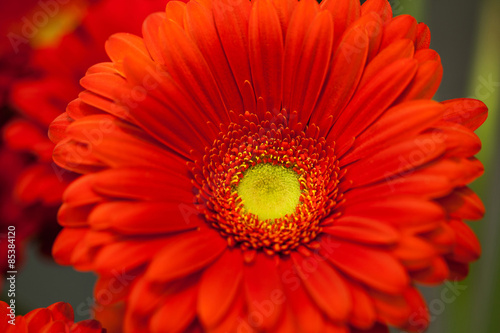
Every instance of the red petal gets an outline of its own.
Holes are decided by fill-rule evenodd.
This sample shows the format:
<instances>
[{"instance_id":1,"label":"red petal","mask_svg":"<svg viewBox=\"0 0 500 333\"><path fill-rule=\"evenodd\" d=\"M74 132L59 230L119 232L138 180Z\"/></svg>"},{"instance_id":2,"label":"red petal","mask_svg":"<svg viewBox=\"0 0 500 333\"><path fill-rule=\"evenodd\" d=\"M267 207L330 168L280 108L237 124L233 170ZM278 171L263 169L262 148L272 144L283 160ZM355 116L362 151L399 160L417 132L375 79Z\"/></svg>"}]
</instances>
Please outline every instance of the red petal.
<instances>
[{"instance_id":1,"label":"red petal","mask_svg":"<svg viewBox=\"0 0 500 333\"><path fill-rule=\"evenodd\" d=\"M282 81L282 64L284 48L283 43L283 35L281 29L280 22L274 7L270 0L257 0L252 7L249 24L249 56L251 68L254 89L257 97L263 97L266 107L266 111L275 112L281 111ZM258 115L262 119L264 115Z\"/></svg>"},{"instance_id":2,"label":"red petal","mask_svg":"<svg viewBox=\"0 0 500 333\"><path fill-rule=\"evenodd\" d=\"M210 265L213 261L217 259L227 247L227 243L216 231L209 229L199 229L201 230L187 232L175 237L175 241L155 256L146 273L146 278L152 281L162 281L164 282L184 277Z\"/></svg>"},{"instance_id":3,"label":"red petal","mask_svg":"<svg viewBox=\"0 0 500 333\"><path fill-rule=\"evenodd\" d=\"M445 150L445 145L441 139L437 138L435 134L429 133L398 142L380 151L375 151L372 156L365 154L364 158L348 166L347 170L346 179L353 180L353 185L357 187L373 183L383 179L387 180L405 176L410 173L416 168L433 160L442 155Z\"/></svg>"},{"instance_id":4,"label":"red petal","mask_svg":"<svg viewBox=\"0 0 500 333\"><path fill-rule=\"evenodd\" d=\"M237 297L241 292L243 269L242 265L243 261L239 250L233 251L228 250L215 262L208 268L204 272L201 278L200 286L197 305L197 309L200 319L206 327L214 327L225 317Z\"/></svg>"},{"instance_id":5,"label":"red petal","mask_svg":"<svg viewBox=\"0 0 500 333\"><path fill-rule=\"evenodd\" d=\"M49 323L43 327L38 328L36 332L45 333L57 333L66 332L68 329L66 323L59 321L55 321L50 323Z\"/></svg>"},{"instance_id":6,"label":"red petal","mask_svg":"<svg viewBox=\"0 0 500 333\"><path fill-rule=\"evenodd\" d=\"M428 49L430 45L431 39L431 35L430 30L427 25L423 23L419 23L417 26L417 34L416 38L415 43L416 50L424 49Z\"/></svg>"},{"instance_id":7,"label":"red petal","mask_svg":"<svg viewBox=\"0 0 500 333\"><path fill-rule=\"evenodd\" d=\"M403 236L400 240L399 244L396 248L392 253L408 268L413 270L418 269L424 268L430 265L432 261L437 254L433 246L426 241L418 237L408 236Z\"/></svg>"},{"instance_id":8,"label":"red petal","mask_svg":"<svg viewBox=\"0 0 500 333\"><path fill-rule=\"evenodd\" d=\"M342 322L346 320L352 308L351 300L349 291L349 287L344 281L336 270L325 262L324 258L311 256L312 257L305 257L292 252L292 258L303 282L310 296L331 320Z\"/></svg>"},{"instance_id":9,"label":"red petal","mask_svg":"<svg viewBox=\"0 0 500 333\"><path fill-rule=\"evenodd\" d=\"M401 59L386 67L372 80L359 87L352 100L335 123L331 132L336 136L339 145L353 137L357 136L385 111L389 106L401 93L412 79L417 69L416 61L412 59Z\"/></svg>"},{"instance_id":10,"label":"red petal","mask_svg":"<svg viewBox=\"0 0 500 333\"><path fill-rule=\"evenodd\" d=\"M204 225L204 220L200 217L192 218L192 213L186 211L182 202L148 202L114 201L97 205L92 211L88 219L89 224L94 228L99 230L110 229L123 234L136 235L152 235L160 233L172 233L194 229ZM193 212L196 208L192 207Z\"/></svg>"},{"instance_id":11,"label":"red petal","mask_svg":"<svg viewBox=\"0 0 500 333\"><path fill-rule=\"evenodd\" d=\"M186 29L205 58L215 78L227 109L237 112L242 112L244 109L242 100L238 86L234 78L216 29L214 20L210 11L206 8L196 2L190 2L187 4L186 19Z\"/></svg>"},{"instance_id":12,"label":"red petal","mask_svg":"<svg viewBox=\"0 0 500 333\"><path fill-rule=\"evenodd\" d=\"M383 182L365 187L356 188L349 191L344 196L345 200L351 203L364 202L373 200L373 198L378 198L394 196L417 196L426 199L434 199L448 194L456 185L446 176L433 174L426 169L422 169L411 173L389 177Z\"/></svg>"},{"instance_id":13,"label":"red petal","mask_svg":"<svg viewBox=\"0 0 500 333\"><path fill-rule=\"evenodd\" d=\"M349 286L351 294L353 306L349 321L353 325L358 328L367 329L371 328L374 324L376 319L376 314L374 306L372 301L370 297L365 290L365 289L353 283L350 283Z\"/></svg>"},{"instance_id":14,"label":"red petal","mask_svg":"<svg viewBox=\"0 0 500 333\"><path fill-rule=\"evenodd\" d=\"M452 126L438 127L434 130L433 130L437 140L444 141L447 147L446 156L461 157L470 157L478 153L481 148L481 141L476 134L464 126L457 124L453 124Z\"/></svg>"},{"instance_id":15,"label":"red petal","mask_svg":"<svg viewBox=\"0 0 500 333\"><path fill-rule=\"evenodd\" d=\"M138 57L127 57L123 67L130 85L138 89L138 93L146 92L148 96L140 95L135 99L131 98L133 89L127 94L122 102L127 108L130 115L138 125L155 138L162 142L180 155L188 156L190 150L200 147L204 147L214 139L207 130L207 123L210 119L208 114L204 113L203 106L197 104L195 100L191 97L189 91L179 86L165 69L151 61L147 61ZM179 133L184 133L189 135L179 136Z\"/></svg>"},{"instance_id":16,"label":"red petal","mask_svg":"<svg viewBox=\"0 0 500 333\"><path fill-rule=\"evenodd\" d=\"M83 118L74 122L68 127L67 132L68 136L81 142L86 145L85 150L79 149L75 149L74 153L83 157L90 156L95 156L108 164L112 167L118 167L143 166L171 170L173 166L176 170L185 169L184 160L169 152L158 144L142 131L136 127L107 115L96 115Z\"/></svg>"},{"instance_id":17,"label":"red petal","mask_svg":"<svg viewBox=\"0 0 500 333\"><path fill-rule=\"evenodd\" d=\"M186 14L186 4L180 1L172 1L167 3L166 10L166 15L168 20L172 20L176 23L182 28L184 27L184 21Z\"/></svg>"},{"instance_id":18,"label":"red petal","mask_svg":"<svg viewBox=\"0 0 500 333\"><path fill-rule=\"evenodd\" d=\"M165 61L164 69L172 78L175 83L185 90L189 92L189 97L194 100L203 112L200 116L204 115L216 124L223 123L228 120L228 111L224 104L216 81L203 55L193 41L184 30L175 23L171 21L166 20L160 29L160 36L163 48L162 49Z\"/></svg>"},{"instance_id":19,"label":"red petal","mask_svg":"<svg viewBox=\"0 0 500 333\"><path fill-rule=\"evenodd\" d=\"M66 104L70 102L72 98L78 94L79 88L75 83L72 75L53 77L49 75L42 79L25 79L19 81L11 87L11 98L16 109L20 110L33 121L45 128L47 128L54 118L60 115L64 110Z\"/></svg>"},{"instance_id":20,"label":"red petal","mask_svg":"<svg viewBox=\"0 0 500 333\"><path fill-rule=\"evenodd\" d=\"M346 216L336 220L333 226L323 228L323 232L331 235L335 237L351 241L372 244L393 244L397 242L399 238L398 232L393 228L385 224L369 219Z\"/></svg>"},{"instance_id":21,"label":"red petal","mask_svg":"<svg viewBox=\"0 0 500 333\"><path fill-rule=\"evenodd\" d=\"M187 175L173 170L169 172L151 169L139 168L112 168L93 174L92 184L92 188L95 192L105 196L109 196L119 198L134 199L144 201L159 201L192 203L193 197L191 181Z\"/></svg>"},{"instance_id":22,"label":"red petal","mask_svg":"<svg viewBox=\"0 0 500 333\"><path fill-rule=\"evenodd\" d=\"M67 127L72 121L72 120L68 115L67 113L63 113L53 120L49 127L48 136L50 140L54 143L57 143L64 139L66 136L65 132Z\"/></svg>"},{"instance_id":23,"label":"red petal","mask_svg":"<svg viewBox=\"0 0 500 333\"><path fill-rule=\"evenodd\" d=\"M79 99L75 99L69 103L66 109L66 113L62 114L72 119L72 120L76 120L90 115L104 114L104 111L91 106L91 105L85 103ZM119 114L126 114L126 112L122 112ZM51 126L55 123L52 123L51 125Z\"/></svg>"},{"instance_id":24,"label":"red petal","mask_svg":"<svg viewBox=\"0 0 500 333\"><path fill-rule=\"evenodd\" d=\"M340 38L351 24L358 19L361 14L361 7L359 1L355 0L326 0L321 2L321 8L329 11L332 15L333 20L334 24L335 40L334 45L334 51L342 39Z\"/></svg>"},{"instance_id":25,"label":"red petal","mask_svg":"<svg viewBox=\"0 0 500 333\"><path fill-rule=\"evenodd\" d=\"M442 121L460 124L474 131L486 120L488 113L487 106L482 102L478 100L466 98L461 98L442 102L446 107L445 113Z\"/></svg>"},{"instance_id":26,"label":"red petal","mask_svg":"<svg viewBox=\"0 0 500 333\"><path fill-rule=\"evenodd\" d=\"M21 201L29 204L42 202L45 205L50 206L59 205L61 201L62 195L68 183L63 176L66 170L61 170L52 164L39 163L25 168L21 175L17 179L15 187L13 191L14 195Z\"/></svg>"},{"instance_id":27,"label":"red petal","mask_svg":"<svg viewBox=\"0 0 500 333\"><path fill-rule=\"evenodd\" d=\"M362 15L366 15L370 13L370 12L374 12L378 14L382 19L385 23L386 22L392 18L392 9L388 0L367 0L361 7L361 11Z\"/></svg>"},{"instance_id":28,"label":"red petal","mask_svg":"<svg viewBox=\"0 0 500 333\"><path fill-rule=\"evenodd\" d=\"M51 161L52 151L55 145L46 137L46 127L43 130L32 122L20 119L16 119L11 121L3 127L3 133L5 144L14 150L20 150L30 152L36 154L41 161Z\"/></svg>"},{"instance_id":29,"label":"red petal","mask_svg":"<svg viewBox=\"0 0 500 333\"><path fill-rule=\"evenodd\" d=\"M292 14L295 9L299 3L294 0L273 0L272 2L275 8L280 21L281 29L283 33L283 36L286 36L288 28L290 23L289 21Z\"/></svg>"},{"instance_id":30,"label":"red petal","mask_svg":"<svg viewBox=\"0 0 500 333\"><path fill-rule=\"evenodd\" d=\"M74 249L78 248L79 244L82 240L84 236L88 233L88 229L82 228L77 229L71 228L64 228L59 234L56 239L53 246L52 251L53 256L57 263L61 265L70 265L75 264L72 259Z\"/></svg>"},{"instance_id":31,"label":"red petal","mask_svg":"<svg viewBox=\"0 0 500 333\"><path fill-rule=\"evenodd\" d=\"M409 306L411 315L410 315L404 328L410 332L420 333L426 330L429 324L430 320L429 314L427 308L425 301L418 290L414 288L409 288L404 294L405 299Z\"/></svg>"},{"instance_id":32,"label":"red petal","mask_svg":"<svg viewBox=\"0 0 500 333\"><path fill-rule=\"evenodd\" d=\"M165 64L164 57L162 53L162 45L163 45L159 36L160 31L160 27L166 19L166 13L155 13L148 16L144 21L142 28L142 33L144 42L148 52L154 60L156 62L160 64Z\"/></svg>"},{"instance_id":33,"label":"red petal","mask_svg":"<svg viewBox=\"0 0 500 333\"><path fill-rule=\"evenodd\" d=\"M212 333L219 333L236 332L243 329L249 333L257 333L250 324L250 322L246 308L246 301L243 293L236 293L234 303L229 307L229 312L225 315L220 323L215 327L208 330Z\"/></svg>"},{"instance_id":34,"label":"red petal","mask_svg":"<svg viewBox=\"0 0 500 333\"><path fill-rule=\"evenodd\" d=\"M298 274L294 264L290 258L286 260L282 260L280 264L280 271L286 296L286 302L289 306L294 318L295 323L300 332L309 333L323 332L325 327L325 320L320 310L311 298L309 293L305 289Z\"/></svg>"},{"instance_id":35,"label":"red petal","mask_svg":"<svg viewBox=\"0 0 500 333\"><path fill-rule=\"evenodd\" d=\"M420 283L431 285L436 285L441 283L449 277L450 272L446 263L444 259L440 257L435 257L432 262L430 266L423 270L411 272L412 279Z\"/></svg>"},{"instance_id":36,"label":"red petal","mask_svg":"<svg viewBox=\"0 0 500 333\"><path fill-rule=\"evenodd\" d=\"M387 198L382 198L378 199L374 198L371 202L365 202L347 206L343 214L345 216L363 217L387 223L399 229L409 231L420 232L434 230L445 218L444 211L440 205L425 200L409 197L391 197Z\"/></svg>"},{"instance_id":37,"label":"red petal","mask_svg":"<svg viewBox=\"0 0 500 333\"><path fill-rule=\"evenodd\" d=\"M131 34L125 33L117 33L113 35L106 41L105 48L108 55L114 64L122 65L125 58L131 54L133 54L136 56L141 56L145 58L149 58L149 53L147 49L143 39L137 36Z\"/></svg>"},{"instance_id":38,"label":"red petal","mask_svg":"<svg viewBox=\"0 0 500 333\"><path fill-rule=\"evenodd\" d=\"M109 244L101 249L94 260L95 270L104 273L109 272L111 267L118 267L122 270L129 270L148 262L149 262L154 255L159 252L165 247L170 245L170 239L163 237L159 239L153 239L146 241L122 241Z\"/></svg>"},{"instance_id":39,"label":"red petal","mask_svg":"<svg viewBox=\"0 0 500 333\"><path fill-rule=\"evenodd\" d=\"M73 322L74 320L74 313L73 309L69 303L62 302L58 302L46 307L52 312L51 315L53 320L59 320L67 322Z\"/></svg>"},{"instance_id":40,"label":"red petal","mask_svg":"<svg viewBox=\"0 0 500 333\"><path fill-rule=\"evenodd\" d=\"M52 156L55 163L60 167L67 170L82 174L85 174L90 172L94 172L101 169L105 164L101 161L91 154L91 150L85 145L70 139L71 138L66 138L58 143L54 149L53 156ZM66 172L62 169L60 175L62 175Z\"/></svg>"},{"instance_id":41,"label":"red petal","mask_svg":"<svg viewBox=\"0 0 500 333\"><path fill-rule=\"evenodd\" d=\"M384 69L389 65L401 59L409 59L413 58L414 50L414 46L412 41L408 39L403 39L393 43L376 55L366 67L364 71L360 85L363 86L375 78Z\"/></svg>"},{"instance_id":42,"label":"red petal","mask_svg":"<svg viewBox=\"0 0 500 333\"><path fill-rule=\"evenodd\" d=\"M441 81L443 73L443 69L440 58L436 51L427 49L416 52L415 57L419 62L419 66L416 74L413 80L395 103L400 103L407 100L424 99L430 99L436 93ZM423 53L432 55L432 59L427 59L425 54ZM421 55L425 59L420 59Z\"/></svg>"},{"instance_id":43,"label":"red petal","mask_svg":"<svg viewBox=\"0 0 500 333\"><path fill-rule=\"evenodd\" d=\"M408 138L412 138L420 132L438 121L442 115L444 110L443 106L439 102L419 100L410 102L402 103L394 106L388 110L370 127L358 137L351 152L341 159L341 165L346 165L365 156L372 151L376 151L399 142Z\"/></svg>"},{"instance_id":44,"label":"red petal","mask_svg":"<svg viewBox=\"0 0 500 333\"><path fill-rule=\"evenodd\" d=\"M245 81L251 80L251 73L248 55L248 34L249 28L248 28L250 13L253 5L249 2L235 2L231 0L220 0L214 1L213 8L213 15L219 37L236 82L243 93L243 88Z\"/></svg>"},{"instance_id":45,"label":"red petal","mask_svg":"<svg viewBox=\"0 0 500 333\"><path fill-rule=\"evenodd\" d=\"M417 35L417 23L416 19L411 16L412 15L405 15L407 14L394 17L385 27L383 34L383 38L381 43L380 50L382 50L401 39L409 39L413 42Z\"/></svg>"},{"instance_id":46,"label":"red petal","mask_svg":"<svg viewBox=\"0 0 500 333\"><path fill-rule=\"evenodd\" d=\"M328 333L349 333L351 332L349 328L344 325L331 322L327 322L325 329L321 332Z\"/></svg>"},{"instance_id":47,"label":"red petal","mask_svg":"<svg viewBox=\"0 0 500 333\"><path fill-rule=\"evenodd\" d=\"M345 242L338 242L339 246L332 251L328 258L334 265L353 278L369 286L388 293L398 293L405 289L409 283L409 279L405 269L389 252L370 247L352 244Z\"/></svg>"},{"instance_id":48,"label":"red petal","mask_svg":"<svg viewBox=\"0 0 500 333\"><path fill-rule=\"evenodd\" d=\"M179 333L186 332L186 329L195 318L196 312L196 304L198 288L192 287L181 291L164 299L155 312L151 319L149 327L152 332L160 332Z\"/></svg>"},{"instance_id":49,"label":"red petal","mask_svg":"<svg viewBox=\"0 0 500 333\"><path fill-rule=\"evenodd\" d=\"M467 187L462 187L454 190L451 194L446 197L439 199L438 202L443 205L449 215L453 218L472 220L477 220L482 218L485 212L485 208L480 198L471 190Z\"/></svg>"},{"instance_id":50,"label":"red petal","mask_svg":"<svg viewBox=\"0 0 500 333\"><path fill-rule=\"evenodd\" d=\"M333 24L331 16L328 12L323 11L313 20L305 38L300 61L298 67L298 72L295 78L296 85L293 90L290 110L298 111L300 119L308 120L312 112L314 112L314 106L318 98L329 67L332 52L333 38Z\"/></svg>"},{"instance_id":51,"label":"red petal","mask_svg":"<svg viewBox=\"0 0 500 333\"><path fill-rule=\"evenodd\" d=\"M402 295L403 291L397 295L391 295L374 291L369 291L370 295L375 307L377 314L377 320L386 324L394 326L400 327L407 323L409 317L412 315L411 310L404 296ZM422 311L426 311L426 309L422 309Z\"/></svg>"},{"instance_id":52,"label":"red petal","mask_svg":"<svg viewBox=\"0 0 500 333\"><path fill-rule=\"evenodd\" d=\"M299 2L290 19L290 27L287 32L284 47L284 53L283 68L286 69L283 73L283 94L282 98L283 108L284 108L290 111L297 111L292 109L291 110L292 100L292 93L297 83L296 77L299 67L298 65L301 57L301 54L305 39L311 23L318 13L319 7L316 1L312 0L307 0Z\"/></svg>"},{"instance_id":53,"label":"red petal","mask_svg":"<svg viewBox=\"0 0 500 333\"><path fill-rule=\"evenodd\" d=\"M455 232L456 238L456 245L452 253L449 257L450 260L455 261L461 263L468 263L476 260L480 257L481 253L481 247L477 237L467 224L461 221L457 220L450 221L450 225Z\"/></svg>"},{"instance_id":54,"label":"red petal","mask_svg":"<svg viewBox=\"0 0 500 333\"><path fill-rule=\"evenodd\" d=\"M280 278L275 260L259 252L253 262L244 266L243 277L244 285L247 297L249 314L253 313L257 313L261 315L262 321L255 324L256 328L268 331L272 331L281 316L283 309L283 292ZM265 273L265 279L261 278ZM281 301L276 301L278 299Z\"/></svg>"},{"instance_id":55,"label":"red petal","mask_svg":"<svg viewBox=\"0 0 500 333\"><path fill-rule=\"evenodd\" d=\"M468 276L469 270L469 264L467 263L462 263L456 262L452 260L447 259L446 262L450 272L448 279L448 280L453 281L459 281L463 280Z\"/></svg>"},{"instance_id":56,"label":"red petal","mask_svg":"<svg viewBox=\"0 0 500 333\"><path fill-rule=\"evenodd\" d=\"M38 331L44 326L52 322L51 311L45 308L42 308L31 311L25 317L26 320L28 324L28 330L31 331Z\"/></svg>"},{"instance_id":57,"label":"red petal","mask_svg":"<svg viewBox=\"0 0 500 333\"><path fill-rule=\"evenodd\" d=\"M101 333L103 332L103 328L101 324L101 323L96 320L84 320L77 323L74 323L71 327L71 332L76 332L95 333Z\"/></svg>"},{"instance_id":58,"label":"red petal","mask_svg":"<svg viewBox=\"0 0 500 333\"><path fill-rule=\"evenodd\" d=\"M333 115L333 120L337 119L344 108L348 104L358 85L360 79L363 72L369 48L369 39L364 29L360 29L356 26L349 29L344 35L338 49L334 55L331 66L324 83L322 91L315 108L319 112L314 112L311 117L311 122L321 125L320 121L330 115Z\"/></svg>"},{"instance_id":59,"label":"red petal","mask_svg":"<svg viewBox=\"0 0 500 333\"><path fill-rule=\"evenodd\" d=\"M366 330L359 330L355 328L353 328L351 329L351 333L390 333L389 328L386 326L382 324L378 323L376 323L375 326L370 329Z\"/></svg>"}]
</instances>

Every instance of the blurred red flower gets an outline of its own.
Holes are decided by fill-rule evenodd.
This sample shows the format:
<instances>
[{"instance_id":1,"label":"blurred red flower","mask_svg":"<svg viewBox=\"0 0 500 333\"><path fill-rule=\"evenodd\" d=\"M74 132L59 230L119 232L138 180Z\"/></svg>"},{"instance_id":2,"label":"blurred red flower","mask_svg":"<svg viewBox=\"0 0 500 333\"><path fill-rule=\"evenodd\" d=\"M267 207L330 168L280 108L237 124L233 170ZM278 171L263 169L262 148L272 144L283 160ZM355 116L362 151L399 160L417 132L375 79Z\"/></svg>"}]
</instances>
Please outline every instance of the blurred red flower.
<instances>
[{"instance_id":1,"label":"blurred red flower","mask_svg":"<svg viewBox=\"0 0 500 333\"><path fill-rule=\"evenodd\" d=\"M70 304L62 302L55 303L46 308L41 308L34 310L23 316L21 315L15 316L13 311L11 312L8 304L0 300L0 314L3 318L0 322L0 331L6 333L39 333L43 332L50 333L106 333L106 331L97 320L86 320L75 323L73 310Z\"/></svg>"}]
</instances>

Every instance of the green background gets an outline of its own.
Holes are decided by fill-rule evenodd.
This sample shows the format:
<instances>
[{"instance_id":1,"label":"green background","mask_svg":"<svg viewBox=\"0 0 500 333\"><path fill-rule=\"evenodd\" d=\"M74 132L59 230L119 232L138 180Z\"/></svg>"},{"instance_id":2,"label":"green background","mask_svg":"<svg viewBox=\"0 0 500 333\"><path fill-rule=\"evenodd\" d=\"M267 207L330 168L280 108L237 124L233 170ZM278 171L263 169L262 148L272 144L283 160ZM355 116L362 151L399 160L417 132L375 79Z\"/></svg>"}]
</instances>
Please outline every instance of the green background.
<instances>
[{"instance_id":1,"label":"green background","mask_svg":"<svg viewBox=\"0 0 500 333\"><path fill-rule=\"evenodd\" d=\"M500 188L500 143L498 129L500 124L499 111L500 85L500 1L494 0L471 1L467 0L444 1L414 0L395 0L390 2L396 14L410 14L430 26L432 37L431 48L439 52L444 68L443 79L439 90L434 99L439 101L461 97L469 97L482 100L489 107L489 117L483 126L476 131L483 143L483 148L478 157L485 166L485 174L471 186L482 199L486 208L484 220L469 223L481 241L483 253L479 261L472 263L469 278L459 283L465 290L458 292L455 301L446 302L442 295L442 290L449 287L422 288L429 305L433 305L430 310L432 321L428 333L500 333L500 218L499 214Z\"/></svg>"}]
</instances>

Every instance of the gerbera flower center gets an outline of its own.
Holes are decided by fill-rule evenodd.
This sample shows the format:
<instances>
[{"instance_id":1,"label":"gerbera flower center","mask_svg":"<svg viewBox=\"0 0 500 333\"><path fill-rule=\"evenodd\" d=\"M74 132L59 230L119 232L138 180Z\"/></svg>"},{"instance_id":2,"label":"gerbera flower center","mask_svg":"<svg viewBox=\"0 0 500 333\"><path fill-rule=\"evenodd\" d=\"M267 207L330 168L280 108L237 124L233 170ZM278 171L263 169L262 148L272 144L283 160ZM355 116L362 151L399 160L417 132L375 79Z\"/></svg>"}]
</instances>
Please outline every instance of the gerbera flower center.
<instances>
[{"instance_id":1,"label":"gerbera flower center","mask_svg":"<svg viewBox=\"0 0 500 333\"><path fill-rule=\"evenodd\" d=\"M226 238L230 246L239 246L244 249L261 249L270 254L279 252L286 254L296 247L311 242L321 231L321 227L325 220L334 217L333 210L343 198L338 192L338 185L341 175L333 148L328 145L324 138L318 137L317 127L313 124L304 131L303 125L290 121L298 118L296 114L289 115L284 110L274 117L269 113L265 115L266 120L259 120L256 114L247 112L236 121L221 127L219 135L211 147L207 147L204 158L191 165L194 183L197 189L196 204L199 210L205 215L206 221Z\"/></svg>"},{"instance_id":2,"label":"gerbera flower center","mask_svg":"<svg viewBox=\"0 0 500 333\"><path fill-rule=\"evenodd\" d=\"M248 169L244 174L237 187L237 192L243 203L244 210L257 216L259 220L263 221L268 220L272 223L274 220L294 213L299 203L301 193L299 180L299 175L292 170L281 165L273 165L268 163L264 163Z\"/></svg>"}]
</instances>

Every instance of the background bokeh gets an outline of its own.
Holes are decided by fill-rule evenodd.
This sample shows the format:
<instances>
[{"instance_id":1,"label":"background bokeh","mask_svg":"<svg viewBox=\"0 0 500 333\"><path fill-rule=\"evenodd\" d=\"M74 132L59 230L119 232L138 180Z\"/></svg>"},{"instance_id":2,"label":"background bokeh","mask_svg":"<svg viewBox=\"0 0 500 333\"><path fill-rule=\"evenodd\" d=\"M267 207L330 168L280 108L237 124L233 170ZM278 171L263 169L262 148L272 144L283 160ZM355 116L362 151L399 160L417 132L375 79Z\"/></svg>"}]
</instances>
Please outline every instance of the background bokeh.
<instances>
[{"instance_id":1,"label":"background bokeh","mask_svg":"<svg viewBox=\"0 0 500 333\"><path fill-rule=\"evenodd\" d=\"M485 167L485 175L471 186L482 199L486 207L486 215L482 221L470 223L482 242L483 250L482 259L471 265L471 275L457 286L450 283L440 287L422 287L423 292L429 304L432 322L428 333L481 333L500 332L500 157L499 118L500 80L500 0L481 0L477 1L463 0L391 0L395 15L410 14L430 27L432 35L431 47L440 53L444 69L443 81L435 99L439 101L461 97L477 98L485 102L489 108L489 118L477 132L483 143L483 148L479 156ZM27 258L24 269L17 277L17 303L20 307L18 311L28 310L38 307L45 307L57 301L65 301L72 304L78 319L87 318L89 314L94 276L87 273L79 273L67 267L59 267L39 255L32 245L27 252Z\"/></svg>"},{"instance_id":2,"label":"background bokeh","mask_svg":"<svg viewBox=\"0 0 500 333\"><path fill-rule=\"evenodd\" d=\"M396 12L403 14L410 14L429 25L432 36L431 48L437 50L441 57L444 69L443 79L439 90L434 98L439 101L465 96L482 100L489 107L489 117L483 126L476 132L482 140L483 147L478 157L485 166L485 174L471 186L483 200L486 210L484 219L477 222L469 223L480 239L483 252L480 260L472 264L469 277L460 283L461 290L456 291L456 299L449 301L445 295L450 295L447 290L443 295L443 289L454 289L450 285L434 288L425 288L424 293L429 304L432 321L429 333L477 333L487 333L500 332L500 213L499 209L500 197L500 144L499 131L500 125L499 110L500 88L500 1L494 0L470 1L466 0L444 1L417 0L391 1Z\"/></svg>"}]
</instances>

